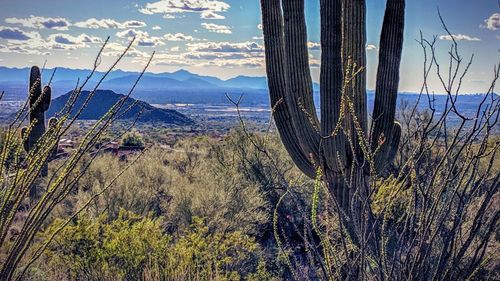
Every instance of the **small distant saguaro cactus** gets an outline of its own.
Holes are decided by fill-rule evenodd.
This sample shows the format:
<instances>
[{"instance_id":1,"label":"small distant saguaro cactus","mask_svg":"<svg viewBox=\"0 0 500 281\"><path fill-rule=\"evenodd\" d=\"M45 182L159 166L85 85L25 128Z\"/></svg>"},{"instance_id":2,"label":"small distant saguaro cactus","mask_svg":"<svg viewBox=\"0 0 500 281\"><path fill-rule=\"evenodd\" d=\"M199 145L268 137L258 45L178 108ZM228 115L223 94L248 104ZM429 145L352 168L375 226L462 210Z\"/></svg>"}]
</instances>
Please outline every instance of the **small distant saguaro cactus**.
<instances>
[{"instance_id":1,"label":"small distant saguaro cactus","mask_svg":"<svg viewBox=\"0 0 500 281\"><path fill-rule=\"evenodd\" d=\"M399 70L403 43L405 0L387 0L380 42L375 102L370 130L368 124L366 84L366 0L320 0L321 30L321 71L320 75L321 119L318 119L313 99L313 88L309 64L308 40L303 0L261 0L267 74L271 104L274 110L273 114L282 142L299 169L312 178L316 177L320 167L322 177L348 217L366 217L366 213L360 214L361 204L367 198L370 188L369 183L370 176L385 169L395 158L402 129L395 119L396 102L399 80Z\"/></svg>"},{"instance_id":2,"label":"small distant saguaro cactus","mask_svg":"<svg viewBox=\"0 0 500 281\"><path fill-rule=\"evenodd\" d=\"M49 85L42 88L41 75L40 70L37 66L33 66L30 73L29 94L29 118L31 129L30 131L27 127L22 128L21 133L24 140L24 149L28 152L32 150L46 131L46 126L45 113L49 108L51 100L51 88ZM48 165L46 162L41 169L41 176L44 177L48 175ZM54 125L58 120L52 117L48 125ZM25 135L29 131L29 135Z\"/></svg>"}]
</instances>

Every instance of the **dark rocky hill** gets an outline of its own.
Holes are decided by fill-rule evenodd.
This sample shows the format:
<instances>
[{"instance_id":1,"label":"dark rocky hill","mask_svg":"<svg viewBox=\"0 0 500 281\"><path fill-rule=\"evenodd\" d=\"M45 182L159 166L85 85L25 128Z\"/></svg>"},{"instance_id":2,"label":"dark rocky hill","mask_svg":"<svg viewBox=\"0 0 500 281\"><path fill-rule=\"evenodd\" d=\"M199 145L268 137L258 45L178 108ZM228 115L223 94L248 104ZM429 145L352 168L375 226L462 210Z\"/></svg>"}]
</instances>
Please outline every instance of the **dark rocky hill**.
<instances>
[{"instance_id":1,"label":"dark rocky hill","mask_svg":"<svg viewBox=\"0 0 500 281\"><path fill-rule=\"evenodd\" d=\"M136 100L129 97L125 102L121 109L122 113L118 113L121 115L120 120L135 119L141 110L143 110L138 120L140 122L158 122L183 126L194 124L193 120L174 110L156 108L145 102L139 100L134 106L133 104ZM107 90L98 90L92 98L87 107L82 112L79 119L84 120L98 120L117 102L126 96ZM53 100L52 101L50 108L47 112L47 116L50 117L54 116L63 109L69 98L71 93L68 93ZM71 114L74 115L83 104L90 93L89 91L84 91L78 98ZM131 106L133 107L127 112L124 112Z\"/></svg>"}]
</instances>

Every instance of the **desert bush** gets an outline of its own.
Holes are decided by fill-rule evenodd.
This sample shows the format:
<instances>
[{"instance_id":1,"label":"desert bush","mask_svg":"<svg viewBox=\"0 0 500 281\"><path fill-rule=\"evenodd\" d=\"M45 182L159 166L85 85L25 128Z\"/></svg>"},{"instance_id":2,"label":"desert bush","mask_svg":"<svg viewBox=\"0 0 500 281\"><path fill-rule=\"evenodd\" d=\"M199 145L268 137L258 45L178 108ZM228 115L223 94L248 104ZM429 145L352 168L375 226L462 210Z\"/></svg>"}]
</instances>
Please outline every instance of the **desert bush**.
<instances>
[{"instance_id":1,"label":"desert bush","mask_svg":"<svg viewBox=\"0 0 500 281\"><path fill-rule=\"evenodd\" d=\"M109 217L116 218L122 208L140 215L144 215L152 213L158 216L165 212L163 205L169 200L166 192L172 183L172 179L164 165L162 155L162 151L155 149L145 152L139 160L116 180L116 188L108 189L90 205L87 213L95 218L105 212ZM75 193L66 202L75 208L79 207L109 184L122 168L128 165L128 162L123 161L111 154L107 155L106 154L97 157L77 185Z\"/></svg>"},{"instance_id":2,"label":"desert bush","mask_svg":"<svg viewBox=\"0 0 500 281\"><path fill-rule=\"evenodd\" d=\"M257 151L242 132L234 131L222 143L206 138L185 139L177 143L173 148L155 147L148 151L116 181L117 188L109 189L89 207L89 214L97 218L103 211L115 218L121 208L143 215L150 213L165 217L165 226L173 232L184 229L192 224L191 217L204 217L211 218L207 222L211 230L240 230L247 234L260 235L264 227L270 229L272 210L280 195L287 190L286 182L294 180L297 184L306 181L288 160L278 161L271 165L269 160ZM67 202L75 207L100 191L126 163L111 155L102 155L95 160L78 184L78 193ZM269 149L273 159L284 159L284 152L278 142L274 142L274 147Z\"/></svg>"},{"instance_id":3,"label":"desert bush","mask_svg":"<svg viewBox=\"0 0 500 281\"><path fill-rule=\"evenodd\" d=\"M122 145L125 146L137 147L141 147L141 148L145 146L143 138L141 134L135 130L133 130L130 132L125 134L122 139Z\"/></svg>"},{"instance_id":4,"label":"desert bush","mask_svg":"<svg viewBox=\"0 0 500 281\"><path fill-rule=\"evenodd\" d=\"M167 265L165 269L165 276L170 280L240 280L252 273L256 272L259 264L259 254L260 248L253 238L240 231L230 232L222 232L211 234L204 220L195 217L189 230L179 234L179 238L170 250L167 259Z\"/></svg>"},{"instance_id":5,"label":"desert bush","mask_svg":"<svg viewBox=\"0 0 500 281\"><path fill-rule=\"evenodd\" d=\"M162 226L166 234L172 237L185 237L194 230L193 225L200 224L192 218L203 218L203 231L212 239L230 233L250 239L259 246L258 257L251 265L256 271L247 269L246 263L241 263L241 267L233 265L231 271L246 272L255 279L282 273L281 262L276 260L277 256L272 213L279 198L287 191L295 199L284 203L279 207L279 216L284 219L279 221L279 231L289 234L296 233L287 241L298 245L302 242L303 223L310 211L308 204L312 191L307 188L309 181L295 168L281 145L273 135L250 135L240 130L234 130L222 141L203 137L187 138L176 143L173 147L155 146L147 151L115 181L115 188L106 190L89 205L85 212L88 217L98 219L104 215L111 220L117 219L122 208L143 217L148 216L161 219ZM96 158L77 184L76 191L70 195L56 212L56 216L66 216L69 210L79 209L88 199L101 192L109 183L128 163L110 154L104 154ZM154 276L163 272L148 267L145 274ZM254 142L267 146L265 155ZM185 252L190 248L185 244Z\"/></svg>"},{"instance_id":6,"label":"desert bush","mask_svg":"<svg viewBox=\"0 0 500 281\"><path fill-rule=\"evenodd\" d=\"M159 148L154 148L144 154L138 162L120 177L116 182L117 188L109 189L89 207L89 212L92 216L97 217L104 212L112 217L116 217L120 209L123 208L144 215L151 212L158 216L165 216L165 226L173 232L188 227L193 216L204 217L210 217L209 222L211 229L221 229L243 230L248 233L258 231L258 226L267 216L265 210L267 205L256 185L251 186L240 183L236 175L228 173L224 176L215 176L210 173L212 162L205 156L195 167L197 172L195 177L188 179L183 171L179 171L176 167L189 152L173 152ZM117 171L128 164L111 155L106 155L96 159L78 185L78 193L69 200L76 208L95 194L100 192L102 187L106 186ZM172 166L170 163L177 163Z\"/></svg>"},{"instance_id":7,"label":"desert bush","mask_svg":"<svg viewBox=\"0 0 500 281\"><path fill-rule=\"evenodd\" d=\"M255 239L238 231L213 233L209 230L205 219L194 217L192 225L184 231L172 235L165 232L160 218L156 219L146 216L139 216L122 209L117 218L112 219L102 215L97 219L84 215L80 217L62 231L48 248L38 266L45 273L45 280L196 280L240 280L248 277L257 278L268 278L263 280L272 280L272 276L266 269L260 259L260 247ZM62 221L55 221L43 235L50 235L54 229L59 228Z\"/></svg>"},{"instance_id":8,"label":"desert bush","mask_svg":"<svg viewBox=\"0 0 500 281\"><path fill-rule=\"evenodd\" d=\"M110 219L103 215L96 219L86 216L81 216L73 223L63 229L46 251L44 255L44 268L48 275L48 279L91 280L138 280L142 275L145 268L151 264L159 264L163 258L170 238L164 235L161 220L138 216L122 209L116 219ZM57 220L45 231L44 235L49 235L64 222Z\"/></svg>"}]
</instances>

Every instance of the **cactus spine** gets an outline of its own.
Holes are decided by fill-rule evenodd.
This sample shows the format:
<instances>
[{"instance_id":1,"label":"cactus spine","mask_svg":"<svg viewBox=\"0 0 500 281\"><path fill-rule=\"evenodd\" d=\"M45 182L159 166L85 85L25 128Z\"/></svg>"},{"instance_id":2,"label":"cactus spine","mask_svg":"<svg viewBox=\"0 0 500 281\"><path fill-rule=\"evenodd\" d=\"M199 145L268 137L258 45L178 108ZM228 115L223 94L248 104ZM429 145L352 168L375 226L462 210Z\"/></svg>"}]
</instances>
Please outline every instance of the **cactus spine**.
<instances>
[{"instance_id":1,"label":"cactus spine","mask_svg":"<svg viewBox=\"0 0 500 281\"><path fill-rule=\"evenodd\" d=\"M316 167L320 165L330 189L347 213L353 206L353 194L357 191L362 195L368 191L368 179L372 171L382 172L395 158L401 132L400 126L395 120L396 99L399 81L399 71L403 41L405 0L387 0L380 44L375 103L370 136L368 122L365 67L366 63L366 0L320 0L321 18L321 122L317 118L313 101L312 83L310 74L306 27L304 12L304 0L261 0L264 38L266 57L266 70L268 78L270 98L274 111L274 117L281 139L294 162L307 175L314 179ZM347 186L345 179L349 179L351 187Z\"/></svg>"}]
</instances>

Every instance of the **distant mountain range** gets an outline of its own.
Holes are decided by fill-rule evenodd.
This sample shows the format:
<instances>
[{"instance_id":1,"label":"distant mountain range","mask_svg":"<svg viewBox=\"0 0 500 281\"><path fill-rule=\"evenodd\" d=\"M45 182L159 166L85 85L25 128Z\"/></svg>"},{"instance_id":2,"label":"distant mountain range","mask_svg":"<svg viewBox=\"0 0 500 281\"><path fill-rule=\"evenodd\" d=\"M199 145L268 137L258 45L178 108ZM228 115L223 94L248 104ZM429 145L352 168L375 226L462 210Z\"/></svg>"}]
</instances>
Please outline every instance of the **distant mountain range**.
<instances>
[{"instance_id":1,"label":"distant mountain range","mask_svg":"<svg viewBox=\"0 0 500 281\"><path fill-rule=\"evenodd\" d=\"M124 103L118 115L120 120L134 120L139 115L138 122L159 122L167 124L181 125L181 126L194 124L193 120L174 110L156 108L142 101L137 101L132 98L128 98ZM98 90L89 102L88 106L84 109L79 117L80 120L97 120L104 116L114 104L126 96L108 90ZM62 110L67 103L71 93L67 93L53 100L47 114L48 117L52 117ZM91 92L83 91L77 100L70 115L73 116L80 109Z\"/></svg>"},{"instance_id":2,"label":"distant mountain range","mask_svg":"<svg viewBox=\"0 0 500 281\"><path fill-rule=\"evenodd\" d=\"M153 73L146 73L139 82L131 97L153 104L174 104L231 105L225 94L237 99L241 95L243 95L241 106L269 106L269 100L266 77L260 77L238 76L227 80L223 80L215 77L195 74L185 70L180 70L175 72ZM5 100L25 100L27 95L29 68L14 68L0 67L0 91L5 90ZM78 78L80 78L80 83L90 74L89 70L58 68L52 81L53 97L57 97L74 89ZM111 90L117 93L126 94L137 79L140 73L117 70L110 73L98 89ZM458 101L459 106L467 111L475 109L482 99L483 95L462 95ZM398 103L405 102L412 104L417 100L418 95L410 93L401 93L398 97ZM88 90L93 89L97 82L105 73L98 71L84 89ZM446 100L445 96L435 95L438 110L444 107ZM313 86L315 93L314 98L317 106L319 106L319 86L316 82ZM45 69L43 75L44 80L50 79L54 69ZM368 99L369 105L373 103L374 95L373 91L368 91ZM421 102L422 110L428 106L426 102Z\"/></svg>"},{"instance_id":3,"label":"distant mountain range","mask_svg":"<svg viewBox=\"0 0 500 281\"><path fill-rule=\"evenodd\" d=\"M238 76L227 80L224 80L214 77L195 74L185 70L180 70L175 72L153 73L145 73L138 86L137 91L159 90L191 92L198 90L244 91L261 90L267 90L267 77L261 77ZM54 89L69 91L75 86L78 78L82 81L90 74L89 70L62 68L57 68L52 82ZM117 70L110 73L100 88L120 91L130 88L137 78L140 73ZM26 84L29 73L29 68L14 68L0 67L0 85L7 86L15 86L21 84ZM89 87L93 87L104 74L103 72L96 72L89 84ZM45 69L42 76L45 82L51 77L54 69ZM315 90L319 90L319 86L316 82L313 86Z\"/></svg>"}]
</instances>

